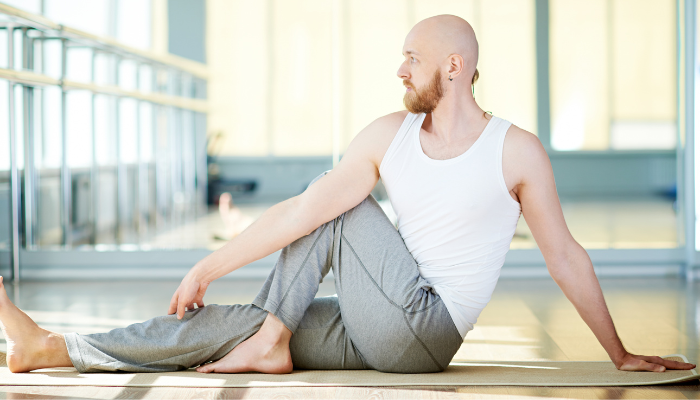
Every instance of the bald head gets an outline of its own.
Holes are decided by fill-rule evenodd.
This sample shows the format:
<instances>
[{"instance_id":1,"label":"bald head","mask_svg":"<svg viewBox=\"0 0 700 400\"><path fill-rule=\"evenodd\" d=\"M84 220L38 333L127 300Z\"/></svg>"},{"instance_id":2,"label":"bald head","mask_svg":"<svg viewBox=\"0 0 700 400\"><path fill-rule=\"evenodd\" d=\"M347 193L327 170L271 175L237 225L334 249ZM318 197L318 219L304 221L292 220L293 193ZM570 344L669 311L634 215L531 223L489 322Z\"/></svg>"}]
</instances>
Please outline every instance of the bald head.
<instances>
[{"instance_id":1,"label":"bald head","mask_svg":"<svg viewBox=\"0 0 700 400\"><path fill-rule=\"evenodd\" d=\"M455 60L449 60L451 55L459 55L462 59L461 71L459 71L459 79L471 83L476 69L478 58L478 45L474 31L470 24L462 18L452 15L439 15L419 21L407 35L404 46L404 53L411 52L417 52L431 62L435 63L440 68L446 68L451 63L455 63Z\"/></svg>"}]
</instances>

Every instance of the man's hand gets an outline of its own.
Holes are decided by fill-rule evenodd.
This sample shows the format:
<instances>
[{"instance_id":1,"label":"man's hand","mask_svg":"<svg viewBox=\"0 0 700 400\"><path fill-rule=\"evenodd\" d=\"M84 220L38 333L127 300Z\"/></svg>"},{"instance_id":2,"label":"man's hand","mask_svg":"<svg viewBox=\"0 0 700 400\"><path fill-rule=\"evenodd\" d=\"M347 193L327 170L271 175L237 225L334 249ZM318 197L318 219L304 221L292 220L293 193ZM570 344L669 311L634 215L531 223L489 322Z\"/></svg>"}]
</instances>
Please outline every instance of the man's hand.
<instances>
[{"instance_id":1,"label":"man's hand","mask_svg":"<svg viewBox=\"0 0 700 400\"><path fill-rule=\"evenodd\" d=\"M199 308L204 307L203 297L210 282L204 281L198 277L196 265L188 273L182 281L171 300L168 314L173 314L177 312L178 319L183 319L186 309L193 310L196 303Z\"/></svg>"},{"instance_id":2,"label":"man's hand","mask_svg":"<svg viewBox=\"0 0 700 400\"><path fill-rule=\"evenodd\" d=\"M680 370L687 370L695 368L695 364L666 360L657 356L649 356L635 355L627 353L621 360L619 365L616 365L617 369L625 371L642 371L663 372L667 369Z\"/></svg>"}]
</instances>

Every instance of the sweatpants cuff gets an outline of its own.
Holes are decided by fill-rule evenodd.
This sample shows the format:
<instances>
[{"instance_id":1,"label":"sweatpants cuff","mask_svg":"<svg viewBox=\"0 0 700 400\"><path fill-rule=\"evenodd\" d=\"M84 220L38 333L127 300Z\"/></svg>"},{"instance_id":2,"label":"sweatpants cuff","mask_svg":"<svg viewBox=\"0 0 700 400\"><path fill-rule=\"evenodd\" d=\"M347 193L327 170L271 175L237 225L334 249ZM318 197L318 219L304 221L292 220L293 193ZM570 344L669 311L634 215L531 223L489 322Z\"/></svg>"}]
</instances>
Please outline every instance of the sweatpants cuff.
<instances>
[{"instance_id":1,"label":"sweatpants cuff","mask_svg":"<svg viewBox=\"0 0 700 400\"><path fill-rule=\"evenodd\" d=\"M272 314L276 317L294 334L300 322L286 315L280 308L277 304L270 300L265 301L264 303L259 303L257 298L252 304L253 305L264 310Z\"/></svg>"},{"instance_id":2,"label":"sweatpants cuff","mask_svg":"<svg viewBox=\"0 0 700 400\"><path fill-rule=\"evenodd\" d=\"M83 373L87 371L87 369L83 363L79 345L78 333L65 333L64 336L69 356L73 365L79 371L77 372Z\"/></svg>"}]
</instances>

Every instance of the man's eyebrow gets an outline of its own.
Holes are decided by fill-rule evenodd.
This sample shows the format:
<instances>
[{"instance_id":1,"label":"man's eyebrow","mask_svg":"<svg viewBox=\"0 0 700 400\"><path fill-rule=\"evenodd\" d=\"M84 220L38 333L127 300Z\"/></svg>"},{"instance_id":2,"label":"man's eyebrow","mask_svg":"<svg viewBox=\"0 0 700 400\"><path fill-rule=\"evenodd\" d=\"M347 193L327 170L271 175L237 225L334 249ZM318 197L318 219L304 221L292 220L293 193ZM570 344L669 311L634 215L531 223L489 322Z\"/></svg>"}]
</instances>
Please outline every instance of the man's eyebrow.
<instances>
[{"instance_id":1,"label":"man's eyebrow","mask_svg":"<svg viewBox=\"0 0 700 400\"><path fill-rule=\"evenodd\" d=\"M420 54L413 50L408 50L404 52L402 50L402 54L409 54L418 55Z\"/></svg>"}]
</instances>

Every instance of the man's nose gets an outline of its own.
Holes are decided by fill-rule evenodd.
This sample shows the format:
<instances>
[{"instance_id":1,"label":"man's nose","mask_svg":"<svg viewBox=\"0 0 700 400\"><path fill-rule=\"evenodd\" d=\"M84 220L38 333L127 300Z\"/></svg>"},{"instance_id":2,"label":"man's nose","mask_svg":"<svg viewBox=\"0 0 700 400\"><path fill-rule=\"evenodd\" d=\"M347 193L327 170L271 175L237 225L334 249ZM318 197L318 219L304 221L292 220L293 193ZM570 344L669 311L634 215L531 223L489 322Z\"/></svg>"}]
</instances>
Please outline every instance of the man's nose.
<instances>
[{"instance_id":1,"label":"man's nose","mask_svg":"<svg viewBox=\"0 0 700 400\"><path fill-rule=\"evenodd\" d=\"M397 72L397 76L402 79L409 79L410 77L405 67L405 63L402 63L400 67Z\"/></svg>"}]
</instances>

